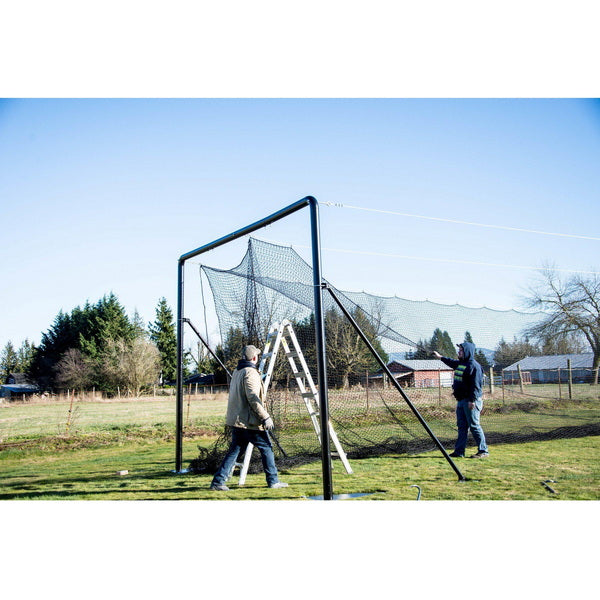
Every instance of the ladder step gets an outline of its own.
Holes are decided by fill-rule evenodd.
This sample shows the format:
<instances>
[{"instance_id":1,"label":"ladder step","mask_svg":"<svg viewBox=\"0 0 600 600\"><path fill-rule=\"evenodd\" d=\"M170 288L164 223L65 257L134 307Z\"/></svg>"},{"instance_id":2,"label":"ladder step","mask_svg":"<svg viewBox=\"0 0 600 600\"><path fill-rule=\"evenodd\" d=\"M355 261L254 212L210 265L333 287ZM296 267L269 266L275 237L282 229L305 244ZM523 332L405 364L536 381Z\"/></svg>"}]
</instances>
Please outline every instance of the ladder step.
<instances>
[{"instance_id":1,"label":"ladder step","mask_svg":"<svg viewBox=\"0 0 600 600\"><path fill-rule=\"evenodd\" d=\"M320 424L320 413L319 392L315 387L308 366L290 322L286 320L283 324L274 323L267 335L265 346L261 358L259 370L263 378L266 393L269 385L278 352L282 352L288 360L289 364L297 383L313 425L314 430L321 444L322 436ZM328 426L331 437L336 449L330 452L331 458L341 459L348 474L352 473L345 454L334 431L329 421ZM235 468L240 468L240 486L244 483L248 468L250 457L245 455L244 462L236 462L232 470L232 475ZM263 372L267 367L267 373Z\"/></svg>"}]
</instances>

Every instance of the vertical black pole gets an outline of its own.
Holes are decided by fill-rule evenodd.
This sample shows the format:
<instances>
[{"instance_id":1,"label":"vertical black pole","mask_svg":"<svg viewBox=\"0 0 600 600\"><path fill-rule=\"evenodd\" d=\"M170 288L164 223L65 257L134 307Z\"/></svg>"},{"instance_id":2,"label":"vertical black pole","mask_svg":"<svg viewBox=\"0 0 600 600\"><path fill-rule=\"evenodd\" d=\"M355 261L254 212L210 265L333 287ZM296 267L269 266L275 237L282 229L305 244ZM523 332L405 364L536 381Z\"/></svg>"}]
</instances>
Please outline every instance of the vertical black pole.
<instances>
[{"instance_id":1,"label":"vertical black pole","mask_svg":"<svg viewBox=\"0 0 600 600\"><path fill-rule=\"evenodd\" d=\"M185 262L181 259L178 264L178 289L177 312L177 377L176 400L176 472L182 472L182 453L183 431L183 331L184 297L184 268Z\"/></svg>"},{"instance_id":2,"label":"vertical black pole","mask_svg":"<svg viewBox=\"0 0 600 600\"><path fill-rule=\"evenodd\" d=\"M311 220L312 255L313 278L315 313L315 327L317 354L317 366L319 386L321 438L323 489L324 500L333 500L332 471L329 432L329 415L327 381L327 368L325 344L325 333L323 309L320 242L318 204L314 198L309 197Z\"/></svg>"}]
</instances>

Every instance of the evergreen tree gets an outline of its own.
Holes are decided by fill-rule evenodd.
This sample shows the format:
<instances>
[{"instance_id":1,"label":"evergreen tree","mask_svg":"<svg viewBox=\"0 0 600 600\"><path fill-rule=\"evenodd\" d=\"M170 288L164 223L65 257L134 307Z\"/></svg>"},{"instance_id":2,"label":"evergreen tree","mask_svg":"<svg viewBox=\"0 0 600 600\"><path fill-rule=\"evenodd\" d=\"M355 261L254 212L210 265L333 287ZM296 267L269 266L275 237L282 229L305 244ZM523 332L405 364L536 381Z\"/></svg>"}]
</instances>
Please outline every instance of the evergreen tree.
<instances>
[{"instance_id":1,"label":"evergreen tree","mask_svg":"<svg viewBox=\"0 0 600 600\"><path fill-rule=\"evenodd\" d=\"M540 349L535 345L530 343L529 338L519 340L515 337L511 343L508 343L502 338L495 350L494 359L494 364L496 368L503 369L528 356L537 356L541 354Z\"/></svg>"},{"instance_id":2,"label":"evergreen tree","mask_svg":"<svg viewBox=\"0 0 600 600\"><path fill-rule=\"evenodd\" d=\"M82 358L91 369L92 374L89 384L103 390L111 390L102 374L108 344L120 339L130 343L135 337L136 328L130 321L116 296L112 293L105 296L94 305L87 302L83 308L77 307L68 314L60 311L49 330L43 334L40 346L36 348L31 363L30 374L42 387L54 387L57 383L56 379L60 361L70 349L80 351Z\"/></svg>"},{"instance_id":3,"label":"evergreen tree","mask_svg":"<svg viewBox=\"0 0 600 600\"><path fill-rule=\"evenodd\" d=\"M429 353L436 351L445 356L447 356L445 347L446 345L446 341L444 337L444 333L440 328L436 328L431 339L429 343Z\"/></svg>"},{"instance_id":4,"label":"evergreen tree","mask_svg":"<svg viewBox=\"0 0 600 600\"><path fill-rule=\"evenodd\" d=\"M430 347L431 340L425 340L419 339L416 345L416 348L411 352L407 353L407 359L416 360L421 360L430 359L432 351Z\"/></svg>"},{"instance_id":5,"label":"evergreen tree","mask_svg":"<svg viewBox=\"0 0 600 600\"><path fill-rule=\"evenodd\" d=\"M135 308L131 322L133 329L133 338L138 338L147 339L149 335L143 320L136 308Z\"/></svg>"},{"instance_id":6,"label":"evergreen tree","mask_svg":"<svg viewBox=\"0 0 600 600\"><path fill-rule=\"evenodd\" d=\"M163 381L175 381L177 374L177 343L175 322L172 311L164 297L159 300L156 310L156 317L154 322L149 324L150 338L155 344L158 349L160 356L161 369Z\"/></svg>"},{"instance_id":7,"label":"evergreen tree","mask_svg":"<svg viewBox=\"0 0 600 600\"><path fill-rule=\"evenodd\" d=\"M109 340L120 340L131 341L135 338L136 328L130 321L123 306L119 302L115 294L111 293L104 296L91 310L86 306L87 311L83 314L84 330L80 334L79 346L83 353L93 360L101 359L101 354Z\"/></svg>"},{"instance_id":8,"label":"evergreen tree","mask_svg":"<svg viewBox=\"0 0 600 600\"><path fill-rule=\"evenodd\" d=\"M0 372L1 382L4 383L9 374L17 371L18 360L18 356L11 341L8 341L5 346L0 356Z\"/></svg>"},{"instance_id":9,"label":"evergreen tree","mask_svg":"<svg viewBox=\"0 0 600 600\"><path fill-rule=\"evenodd\" d=\"M443 331L439 328L435 328L432 337L428 340L419 340L415 350L407 354L407 358L424 360L431 359L431 355L435 350L442 355L451 358L456 358L457 354L456 349L447 331Z\"/></svg>"},{"instance_id":10,"label":"evergreen tree","mask_svg":"<svg viewBox=\"0 0 600 600\"><path fill-rule=\"evenodd\" d=\"M223 343L217 346L215 353L231 374L236 368L241 357L242 348L250 342L246 342L241 328L232 328L228 332ZM215 379L218 383L223 383L227 381L227 375L220 365L215 361L214 371Z\"/></svg>"},{"instance_id":11,"label":"evergreen tree","mask_svg":"<svg viewBox=\"0 0 600 600\"><path fill-rule=\"evenodd\" d=\"M482 367L485 372L489 371L490 364L485 354L480 350L476 350L475 355L475 359Z\"/></svg>"},{"instance_id":12,"label":"evergreen tree","mask_svg":"<svg viewBox=\"0 0 600 600\"><path fill-rule=\"evenodd\" d=\"M451 339L449 333L445 330L443 333L443 352L439 352L443 355L450 358L457 358L457 350L455 345Z\"/></svg>"},{"instance_id":13,"label":"evergreen tree","mask_svg":"<svg viewBox=\"0 0 600 600\"><path fill-rule=\"evenodd\" d=\"M34 357L36 348L34 344L27 339L26 338L17 352L17 363L16 370L21 373L29 373L31 364Z\"/></svg>"}]
</instances>

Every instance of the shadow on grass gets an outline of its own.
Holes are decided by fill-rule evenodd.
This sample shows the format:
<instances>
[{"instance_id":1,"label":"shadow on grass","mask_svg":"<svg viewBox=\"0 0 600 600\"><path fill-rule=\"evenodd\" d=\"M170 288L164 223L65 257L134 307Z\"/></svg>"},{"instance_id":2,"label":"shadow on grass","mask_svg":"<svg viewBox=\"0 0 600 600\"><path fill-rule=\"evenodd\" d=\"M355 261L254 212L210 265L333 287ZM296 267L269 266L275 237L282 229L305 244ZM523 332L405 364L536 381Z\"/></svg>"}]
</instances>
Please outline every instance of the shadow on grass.
<instances>
[{"instance_id":1,"label":"shadow on grass","mask_svg":"<svg viewBox=\"0 0 600 600\"><path fill-rule=\"evenodd\" d=\"M175 487L141 488L136 488L135 483L154 481L160 482L182 476L181 474L173 473L172 469L146 471L119 477L115 472L92 474L78 477L64 476L38 478L34 475L27 475L19 476L17 481L3 483L3 491L0 495L0 500L38 498L47 496L74 497L112 494L122 492L132 492L136 493L145 492L163 493L187 491L193 491L195 486L188 486L190 479L186 477L186 481L179 481ZM107 489L98 490L90 489L66 490L57 488L84 486L99 487L106 484ZM205 489L198 480L198 489ZM22 478L27 478L30 482L24 483ZM170 465L171 461L160 461ZM46 491L35 491L44 487ZM123 489L132 484L133 488ZM36 481L30 481L33 477Z\"/></svg>"},{"instance_id":2,"label":"shadow on grass","mask_svg":"<svg viewBox=\"0 0 600 600\"><path fill-rule=\"evenodd\" d=\"M32 491L28 492L9 494L0 494L0 500L36 500L34 499L78 500L84 499L89 500L103 500L102 496L113 495L119 492L145 495L139 500L160 500L165 498L152 498L152 494L172 494L179 493L183 491L181 487L174 487L170 488L138 488L126 490L113 489L80 491L60 490ZM194 492L205 491L205 487L197 488L186 488L185 492ZM169 498L169 500L189 500L189 498L175 498ZM132 500L137 498L127 498L127 500ZM94 499L89 497L94 495ZM114 496L111 500L115 500Z\"/></svg>"}]
</instances>

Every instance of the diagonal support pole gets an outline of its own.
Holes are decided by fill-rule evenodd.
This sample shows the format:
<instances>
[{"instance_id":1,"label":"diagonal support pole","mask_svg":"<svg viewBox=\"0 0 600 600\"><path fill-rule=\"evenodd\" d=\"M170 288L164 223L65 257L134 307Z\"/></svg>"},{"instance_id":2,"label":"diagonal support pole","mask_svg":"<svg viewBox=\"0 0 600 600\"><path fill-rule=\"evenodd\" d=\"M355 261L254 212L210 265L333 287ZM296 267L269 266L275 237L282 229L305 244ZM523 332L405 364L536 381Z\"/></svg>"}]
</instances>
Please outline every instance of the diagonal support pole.
<instances>
[{"instance_id":1,"label":"diagonal support pole","mask_svg":"<svg viewBox=\"0 0 600 600\"><path fill-rule=\"evenodd\" d=\"M324 283L322 287L329 292L335 302L352 325L358 334L365 343L374 357L380 365L391 381L436 445L440 450L455 472L458 475L459 481L465 481L466 479L457 467L454 462L428 425L422 416L405 393L383 360L379 355L349 312L341 302L333 290L328 284Z\"/></svg>"}]
</instances>

